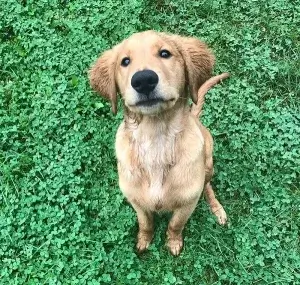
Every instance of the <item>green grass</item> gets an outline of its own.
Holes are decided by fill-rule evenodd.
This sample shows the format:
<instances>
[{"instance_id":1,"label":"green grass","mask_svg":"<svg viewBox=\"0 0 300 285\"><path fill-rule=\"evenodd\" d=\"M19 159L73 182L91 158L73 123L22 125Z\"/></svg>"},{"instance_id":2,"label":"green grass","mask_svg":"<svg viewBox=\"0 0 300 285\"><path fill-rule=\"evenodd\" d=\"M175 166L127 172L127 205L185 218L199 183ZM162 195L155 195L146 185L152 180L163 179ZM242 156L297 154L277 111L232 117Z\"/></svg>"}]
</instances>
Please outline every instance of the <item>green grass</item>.
<instances>
[{"instance_id":1,"label":"green grass","mask_svg":"<svg viewBox=\"0 0 300 285\"><path fill-rule=\"evenodd\" d=\"M300 221L300 35L300 4L298 0L234 1L171 1L102 1L15 1L1 1L0 18L0 230L0 284L222 284L300 284L300 256L299 243ZM168 220L167 216L157 217L156 235L149 251L139 257L134 249L137 226L135 213L122 196L119 189L114 151L114 135L123 115L119 113L115 118L110 112L110 105L90 90L86 72L98 54L133 33L146 29L153 29L198 37L206 41L215 52L217 60L215 74L226 71L231 72L231 78L208 93L202 120L213 133L215 140L215 166L214 187L230 218L230 226L224 228L217 225L206 204L201 200L185 229L185 245L183 253L177 258L172 257L165 248L165 232Z\"/></svg>"}]
</instances>

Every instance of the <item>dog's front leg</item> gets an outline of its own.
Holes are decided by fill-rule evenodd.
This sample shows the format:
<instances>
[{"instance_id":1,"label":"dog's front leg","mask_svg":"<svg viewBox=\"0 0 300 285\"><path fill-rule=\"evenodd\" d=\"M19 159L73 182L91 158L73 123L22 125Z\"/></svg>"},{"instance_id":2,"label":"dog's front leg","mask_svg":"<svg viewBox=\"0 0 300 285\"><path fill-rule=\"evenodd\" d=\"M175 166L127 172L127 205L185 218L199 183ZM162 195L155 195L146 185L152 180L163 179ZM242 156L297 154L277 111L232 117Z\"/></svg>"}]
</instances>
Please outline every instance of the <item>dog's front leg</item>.
<instances>
[{"instance_id":1,"label":"dog's front leg","mask_svg":"<svg viewBox=\"0 0 300 285\"><path fill-rule=\"evenodd\" d=\"M182 231L186 223L193 212L197 204L198 200L197 198L193 203L186 205L183 206L177 209L173 212L173 215L169 223L167 233L167 245L171 253L176 256L180 254L183 244Z\"/></svg>"},{"instance_id":2,"label":"dog's front leg","mask_svg":"<svg viewBox=\"0 0 300 285\"><path fill-rule=\"evenodd\" d=\"M148 247L153 237L154 230L153 223L153 214L150 210L145 210L135 203L131 203L137 214L138 221L139 227L139 231L137 237L137 242L136 247L138 251L138 252L142 252L146 250Z\"/></svg>"}]
</instances>

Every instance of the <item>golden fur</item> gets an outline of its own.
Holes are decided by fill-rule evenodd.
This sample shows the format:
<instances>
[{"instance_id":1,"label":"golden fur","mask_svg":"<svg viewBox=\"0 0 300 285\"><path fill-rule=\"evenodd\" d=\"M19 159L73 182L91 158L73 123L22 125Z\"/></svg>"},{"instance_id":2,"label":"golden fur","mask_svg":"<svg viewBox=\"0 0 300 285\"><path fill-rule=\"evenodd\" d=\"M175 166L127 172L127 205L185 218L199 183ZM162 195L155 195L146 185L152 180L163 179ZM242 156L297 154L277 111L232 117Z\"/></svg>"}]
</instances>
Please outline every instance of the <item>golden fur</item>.
<instances>
[{"instance_id":1,"label":"golden fur","mask_svg":"<svg viewBox=\"0 0 300 285\"><path fill-rule=\"evenodd\" d=\"M117 91L121 94L124 104L124 120L117 131L116 140L116 154L118 162L119 184L121 190L136 211L139 224L139 230L137 244L137 249L143 252L149 245L153 236L153 211L172 211L173 215L169 223L167 232L168 240L167 244L172 254L176 255L180 253L183 244L182 233L183 228L195 208L203 190L213 213L217 216L220 224L224 224L226 220L226 214L223 208L214 195L210 182L213 172L213 163L212 159L213 141L209 132L190 111L188 104L188 93L196 105L198 100L197 93L200 86L210 77L214 63L214 57L205 44L197 39L150 31L135 34L101 55L90 70L90 78L91 86L103 96L111 100L113 113L117 112ZM145 69L152 70L158 75L159 79L155 92L164 100L152 106L141 106L137 104L139 95L131 85L131 80L134 74ZM168 50L172 55L168 58L163 58L158 55L161 50ZM121 66L121 60L128 57L130 61L129 66Z\"/></svg>"}]
</instances>

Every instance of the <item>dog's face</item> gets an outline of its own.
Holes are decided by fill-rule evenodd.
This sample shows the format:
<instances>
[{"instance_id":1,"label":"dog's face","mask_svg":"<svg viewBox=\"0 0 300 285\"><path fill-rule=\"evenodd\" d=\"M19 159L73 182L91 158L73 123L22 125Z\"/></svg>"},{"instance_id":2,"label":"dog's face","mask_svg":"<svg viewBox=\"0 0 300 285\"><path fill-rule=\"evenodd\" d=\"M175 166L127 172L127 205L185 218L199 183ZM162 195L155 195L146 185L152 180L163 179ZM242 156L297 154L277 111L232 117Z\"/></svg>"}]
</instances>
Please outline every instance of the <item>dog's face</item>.
<instances>
[{"instance_id":1,"label":"dog's face","mask_svg":"<svg viewBox=\"0 0 300 285\"><path fill-rule=\"evenodd\" d=\"M183 58L178 50L171 42L155 33L150 33L146 36L142 33L134 35L124 42L118 53L116 71L116 80L118 88L124 100L125 104L131 111L144 114L153 114L172 107L184 90L185 76L185 71Z\"/></svg>"},{"instance_id":2,"label":"dog's face","mask_svg":"<svg viewBox=\"0 0 300 285\"><path fill-rule=\"evenodd\" d=\"M116 106L117 90L121 95L125 104L132 112L139 113L146 115L152 115L171 108L175 105L179 98L186 97L185 92L188 88L194 102L197 100L197 92L202 83L210 77L214 61L214 57L207 48L205 44L196 39L183 37L150 31L135 34L112 49L105 52L96 62L90 71L90 79L92 87L102 95L110 99L113 107L113 111L116 112Z\"/></svg>"}]
</instances>

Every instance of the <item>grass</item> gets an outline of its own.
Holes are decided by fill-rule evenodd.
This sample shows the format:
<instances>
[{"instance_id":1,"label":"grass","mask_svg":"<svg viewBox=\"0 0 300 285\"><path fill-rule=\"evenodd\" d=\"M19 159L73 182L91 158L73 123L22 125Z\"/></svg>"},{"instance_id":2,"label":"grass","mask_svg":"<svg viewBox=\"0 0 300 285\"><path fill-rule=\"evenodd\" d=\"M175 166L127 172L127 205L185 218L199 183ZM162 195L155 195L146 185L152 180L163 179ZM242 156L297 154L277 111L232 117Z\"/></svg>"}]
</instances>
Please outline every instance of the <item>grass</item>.
<instances>
[{"instance_id":1,"label":"grass","mask_svg":"<svg viewBox=\"0 0 300 285\"><path fill-rule=\"evenodd\" d=\"M300 4L298 0L228 1L167 1L94 1L11 1L1 2L0 17L0 272L1 284L247 284L299 284L300 276L299 228L300 224L300 142L300 39L299 34ZM165 233L168 216L157 217L156 235L148 253L138 256L134 249L137 224L134 211L123 198L119 190L114 152L114 135L122 117L121 111L115 118L110 112L110 105L90 90L86 71L98 54L133 33L146 29L153 29L198 37L206 41L216 54L215 74L226 71L231 72L231 78L209 92L202 120L213 133L215 140L215 168L214 187L230 218L230 226L223 228L217 225L206 204L200 201L185 230L185 245L183 253L177 258L170 256L165 247Z\"/></svg>"}]
</instances>

